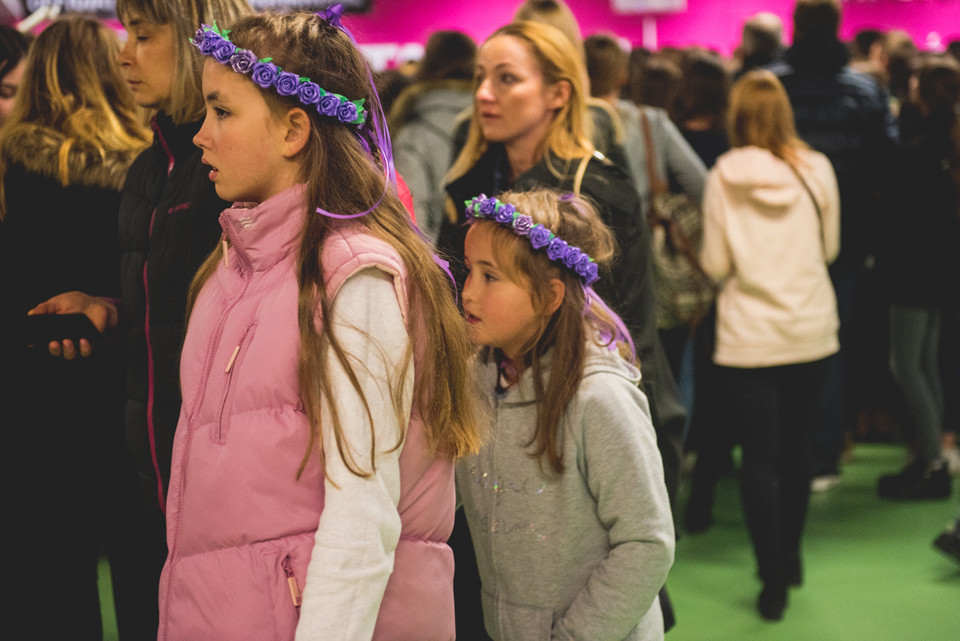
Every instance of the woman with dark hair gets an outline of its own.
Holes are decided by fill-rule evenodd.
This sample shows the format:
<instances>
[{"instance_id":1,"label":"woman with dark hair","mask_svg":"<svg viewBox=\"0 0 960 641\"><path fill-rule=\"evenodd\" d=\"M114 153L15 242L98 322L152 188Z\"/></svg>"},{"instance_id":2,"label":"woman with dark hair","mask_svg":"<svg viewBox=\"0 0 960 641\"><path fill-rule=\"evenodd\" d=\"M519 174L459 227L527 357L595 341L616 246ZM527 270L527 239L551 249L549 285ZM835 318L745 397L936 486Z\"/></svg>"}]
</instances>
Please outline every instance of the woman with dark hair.
<instances>
[{"instance_id":1,"label":"woman with dark hair","mask_svg":"<svg viewBox=\"0 0 960 641\"><path fill-rule=\"evenodd\" d=\"M7 25L0 25L0 125L2 125L13 107L19 85L22 79L29 42L26 36L14 28Z\"/></svg>"},{"instance_id":2,"label":"woman with dark hair","mask_svg":"<svg viewBox=\"0 0 960 641\"><path fill-rule=\"evenodd\" d=\"M0 133L0 269L0 283L3 386L0 400L9 437L10 465L4 470L16 484L5 510L12 547L22 552L13 556L18 585L6 598L10 611L31 621L48 638L101 639L101 627L97 577L98 560L101 549L110 557L120 617L129 613L124 595L136 588L127 581L136 546L119 524L137 500L136 477L125 448L122 427L122 350L117 341L106 340L92 359L70 363L51 357L29 330L27 311L50 296L68 289L83 289L111 299L119 296L117 223L121 187L131 162L149 142L148 134L114 59L120 48L112 31L94 19L76 17L52 22L37 38L25 63L17 100ZM58 599L56 617L49 616L50 604L37 596L49 593L52 585L66 598Z\"/></svg>"},{"instance_id":3,"label":"woman with dark hair","mask_svg":"<svg viewBox=\"0 0 960 641\"><path fill-rule=\"evenodd\" d=\"M945 498L951 493L951 478L940 447L944 425L944 394L939 364L942 332L950 330L950 316L943 311L957 309L960 266L957 250L960 242L960 65L945 56L926 61L915 73L909 98L902 106L899 122L902 142L901 162L898 168L898 195L886 233L884 258L880 264L887 279L891 299L890 320L890 365L895 381L901 387L908 412L913 459L901 472L880 478L878 487L881 497L895 499Z\"/></svg>"},{"instance_id":4,"label":"woman with dark hair","mask_svg":"<svg viewBox=\"0 0 960 641\"><path fill-rule=\"evenodd\" d=\"M669 110L671 119L708 169L712 167L720 155L729 149L725 126L725 121L731 82L730 75L719 58L712 54L693 54L686 65Z\"/></svg>"},{"instance_id":5,"label":"woman with dark hair","mask_svg":"<svg viewBox=\"0 0 960 641\"><path fill-rule=\"evenodd\" d=\"M431 35L427 43L424 55L419 65L415 82L399 95L389 113L397 171L404 177L414 199L414 211L419 227L432 241L436 238L443 215L445 196L443 188L443 178L452 161L454 131L457 116L471 105L472 99L472 78L477 46L470 37L458 31L438 31Z\"/></svg>"}]
</instances>

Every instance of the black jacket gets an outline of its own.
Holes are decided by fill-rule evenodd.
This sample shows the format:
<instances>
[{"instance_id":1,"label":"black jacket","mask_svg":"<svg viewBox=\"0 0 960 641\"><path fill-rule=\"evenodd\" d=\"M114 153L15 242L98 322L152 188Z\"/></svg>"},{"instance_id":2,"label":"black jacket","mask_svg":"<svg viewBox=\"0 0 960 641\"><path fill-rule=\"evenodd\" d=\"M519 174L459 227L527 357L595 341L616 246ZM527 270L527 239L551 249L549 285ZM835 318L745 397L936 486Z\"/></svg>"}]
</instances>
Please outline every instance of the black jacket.
<instances>
[{"instance_id":1,"label":"black jacket","mask_svg":"<svg viewBox=\"0 0 960 641\"><path fill-rule=\"evenodd\" d=\"M6 216L0 224L0 380L0 405L8 455L3 472L17 483L4 495L19 507L5 505L12 533L31 532L36 535L69 522L78 533L58 548L66 555L81 549L102 518L110 489L102 485L122 449L122 342L109 335L90 357L68 361L48 355L45 344L27 348L23 323L27 310L57 294L77 290L108 297L118 297L117 216L123 179L134 153L108 153L102 156L99 151L75 140L66 157L67 178L65 187L60 175L63 134L47 128L21 124L10 130L2 151ZM60 568L67 583L77 584L69 568ZM41 559L34 570L42 577L45 566ZM94 541L93 563L97 553Z\"/></svg>"},{"instance_id":2,"label":"black jacket","mask_svg":"<svg viewBox=\"0 0 960 641\"><path fill-rule=\"evenodd\" d=\"M809 145L829 157L837 176L841 205L841 252L838 263L857 269L877 248L882 208L889 199L890 170L897 142L897 127L890 108L888 93L869 76L847 66L849 54L844 44L836 40L797 43L787 50L783 60L771 66L770 70L778 76L790 98L799 135Z\"/></svg>"},{"instance_id":3,"label":"black jacket","mask_svg":"<svg viewBox=\"0 0 960 641\"><path fill-rule=\"evenodd\" d=\"M136 159L128 174L120 207L119 234L121 261L122 322L127 336L127 401L125 418L128 441L139 469L145 492L162 504L169 478L173 436L180 412L179 361L184 332L187 288L202 261L214 248L220 236L219 214L231 204L218 198L201 160L202 152L191 142L201 123L175 125L162 113L153 121L154 143Z\"/></svg>"},{"instance_id":4,"label":"black jacket","mask_svg":"<svg viewBox=\"0 0 960 641\"><path fill-rule=\"evenodd\" d=\"M956 151L950 133L951 122L949 115L923 117L912 104L904 104L900 118L902 148L897 160L893 204L885 230L883 248L878 261L878 268L883 276L891 302L901 306L933 309L960 304L960 190L953 174Z\"/></svg>"},{"instance_id":5,"label":"black jacket","mask_svg":"<svg viewBox=\"0 0 960 641\"><path fill-rule=\"evenodd\" d=\"M590 160L581 185L581 194L593 203L601 217L614 233L620 251L609 273L602 273L595 289L620 316L632 334L664 460L668 489L673 500L679 478L679 461L685 411L658 337L655 312L650 232L641 213L641 203L630 179L622 169L612 163L595 157ZM463 263L464 240L466 235L464 201L482 193L495 196L509 189L529 190L541 186L571 193L577 162L568 163L552 158L553 169L562 171L562 177L555 176L544 160L519 177L513 185L508 185L505 177L508 173L506 155L502 145L493 144L469 172L446 187L456 207L459 218L456 224L444 218L437 247L449 261L460 289L467 275Z\"/></svg>"}]
</instances>

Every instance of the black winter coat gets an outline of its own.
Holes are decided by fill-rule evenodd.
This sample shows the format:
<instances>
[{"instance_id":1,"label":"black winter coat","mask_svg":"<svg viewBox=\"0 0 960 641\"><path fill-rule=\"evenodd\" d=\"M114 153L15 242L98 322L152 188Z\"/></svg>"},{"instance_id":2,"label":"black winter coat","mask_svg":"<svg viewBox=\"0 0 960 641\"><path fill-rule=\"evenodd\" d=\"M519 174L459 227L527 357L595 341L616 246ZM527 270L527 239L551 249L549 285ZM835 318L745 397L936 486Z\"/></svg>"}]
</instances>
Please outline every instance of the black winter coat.
<instances>
[{"instance_id":1,"label":"black winter coat","mask_svg":"<svg viewBox=\"0 0 960 641\"><path fill-rule=\"evenodd\" d=\"M31 567L22 595L35 593L29 586L39 581L48 587L53 571L62 585L77 586L76 564L95 563L99 548L98 529L117 506L111 501L128 477L119 480L113 473L129 469L122 436L122 342L109 333L90 357L71 360L50 356L45 344L27 347L23 323L27 310L55 295L74 290L107 297L119 296L117 226L120 188L134 153L106 153L74 140L62 166L60 153L66 139L58 131L21 123L9 131L2 152L4 166L2 174L6 212L0 227L0 302L0 410L6 438L5 479L5 515L10 525L8 536L46 554L25 554ZM60 166L66 167L66 187L60 175ZM80 575L87 576L91 567L83 566ZM20 600L11 606L21 612ZM77 602L89 605L78 593ZM62 534L67 523L71 534Z\"/></svg>"},{"instance_id":2,"label":"black winter coat","mask_svg":"<svg viewBox=\"0 0 960 641\"><path fill-rule=\"evenodd\" d=\"M891 303L902 306L935 309L947 306L960 307L960 190L953 175L956 152L950 133L951 122L948 117L932 118L922 116L908 103L902 110L900 119L902 150L897 159L893 205L884 236L884 243L878 266L884 278Z\"/></svg>"},{"instance_id":3,"label":"black winter coat","mask_svg":"<svg viewBox=\"0 0 960 641\"><path fill-rule=\"evenodd\" d=\"M121 261L122 321L127 337L127 372L125 421L128 441L139 469L145 492L163 507L169 478L173 437L180 411L179 360L184 335L187 291L195 272L220 238L219 214L231 205L218 197L201 160L202 152L192 142L201 122L176 125L162 113L153 121L154 143L136 159L127 176L120 208L119 235Z\"/></svg>"},{"instance_id":4,"label":"black winter coat","mask_svg":"<svg viewBox=\"0 0 960 641\"><path fill-rule=\"evenodd\" d=\"M787 51L783 60L771 66L770 70L778 76L789 96L800 137L814 149L825 154L832 163L837 177L841 206L841 252L837 263L853 268L860 268L866 258L876 252L884 213L882 209L889 201L890 172L898 137L896 123L890 108L888 93L869 76L847 66L849 54L844 44L836 40L797 43Z\"/></svg>"}]
</instances>

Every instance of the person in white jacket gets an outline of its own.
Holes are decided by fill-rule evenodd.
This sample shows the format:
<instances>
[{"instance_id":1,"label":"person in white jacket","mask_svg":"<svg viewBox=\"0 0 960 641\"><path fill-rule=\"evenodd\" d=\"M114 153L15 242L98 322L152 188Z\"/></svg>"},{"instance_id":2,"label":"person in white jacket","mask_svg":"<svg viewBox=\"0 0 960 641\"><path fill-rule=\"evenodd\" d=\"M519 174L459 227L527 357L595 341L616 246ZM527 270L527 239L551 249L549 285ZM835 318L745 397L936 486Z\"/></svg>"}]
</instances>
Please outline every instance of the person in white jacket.
<instances>
[{"instance_id":1,"label":"person in white jacket","mask_svg":"<svg viewBox=\"0 0 960 641\"><path fill-rule=\"evenodd\" d=\"M811 444L817 404L825 379L824 359L839 350L836 297L826 267L839 253L839 198L835 174L827 157L807 147L796 135L791 106L783 87L773 74L763 70L746 73L732 90L727 126L732 149L721 156L708 176L704 200L704 245L700 256L704 270L720 284L716 344L713 359L719 367L718 384L731 424L740 426L742 443L741 497L763 587L757 603L762 617L779 621L787 604L787 587L801 584L801 537L809 501Z\"/></svg>"}]
</instances>

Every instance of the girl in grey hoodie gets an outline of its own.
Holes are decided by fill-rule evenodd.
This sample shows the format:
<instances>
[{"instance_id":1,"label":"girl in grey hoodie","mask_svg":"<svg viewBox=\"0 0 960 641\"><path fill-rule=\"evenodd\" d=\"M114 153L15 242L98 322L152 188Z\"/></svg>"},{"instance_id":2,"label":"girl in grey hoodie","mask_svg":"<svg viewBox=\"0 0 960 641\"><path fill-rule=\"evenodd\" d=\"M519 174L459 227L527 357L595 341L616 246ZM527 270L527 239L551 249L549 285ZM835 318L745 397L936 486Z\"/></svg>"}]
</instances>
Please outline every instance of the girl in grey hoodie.
<instances>
[{"instance_id":1,"label":"girl in grey hoodie","mask_svg":"<svg viewBox=\"0 0 960 641\"><path fill-rule=\"evenodd\" d=\"M658 450L629 335L619 318L596 295L591 286L598 277L598 267L614 255L612 236L588 204L578 198L541 190L503 195L500 200L481 195L468 202L467 215L472 224L466 238L465 253L469 274L463 292L463 306L472 340L482 347L477 362L481 392L489 404L492 432L482 452L457 464L457 489L467 517L480 571L485 628L494 641L663 639L663 622L657 595L673 562L674 530Z\"/></svg>"}]
</instances>

